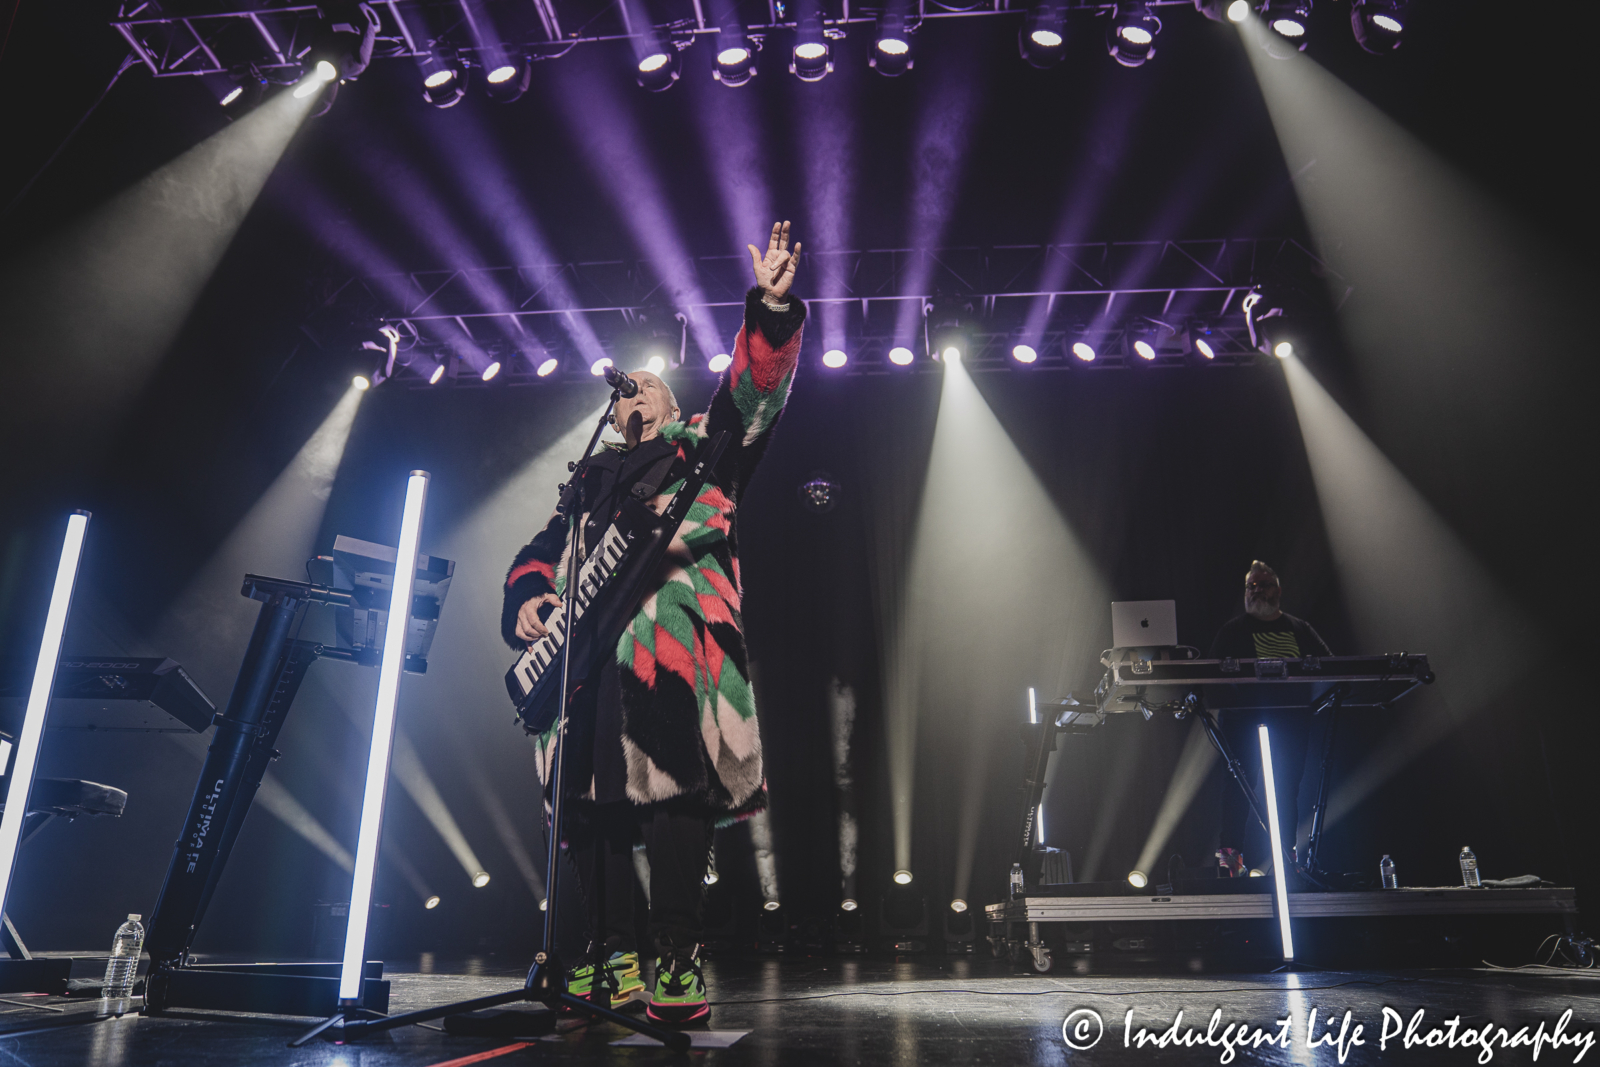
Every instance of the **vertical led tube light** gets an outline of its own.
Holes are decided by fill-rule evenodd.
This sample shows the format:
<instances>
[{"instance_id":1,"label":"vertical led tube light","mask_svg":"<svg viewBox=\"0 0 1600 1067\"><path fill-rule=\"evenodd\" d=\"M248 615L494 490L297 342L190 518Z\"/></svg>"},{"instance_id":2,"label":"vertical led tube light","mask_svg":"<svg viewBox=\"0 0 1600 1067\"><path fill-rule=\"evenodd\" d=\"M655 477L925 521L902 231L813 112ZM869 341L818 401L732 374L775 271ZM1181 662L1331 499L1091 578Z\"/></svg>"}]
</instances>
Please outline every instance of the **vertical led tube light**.
<instances>
[{"instance_id":1,"label":"vertical led tube light","mask_svg":"<svg viewBox=\"0 0 1600 1067\"><path fill-rule=\"evenodd\" d=\"M1028 701L1030 720L1030 724L1038 724L1036 698L1035 691L1031 686L1028 690Z\"/></svg>"},{"instance_id":2,"label":"vertical led tube light","mask_svg":"<svg viewBox=\"0 0 1600 1067\"><path fill-rule=\"evenodd\" d=\"M27 807L71 601L90 512L79 510L70 514L21 732L16 743L3 817L0 821L0 914L4 914L17 851L27 811Z\"/></svg>"},{"instance_id":3,"label":"vertical led tube light","mask_svg":"<svg viewBox=\"0 0 1600 1067\"><path fill-rule=\"evenodd\" d=\"M1291 931L1286 874L1284 867L1285 853L1281 846L1281 832L1268 729L1264 724L1258 726L1263 772L1263 783L1266 796L1273 861L1274 890L1276 899L1283 959L1288 962L1295 958Z\"/></svg>"},{"instance_id":4,"label":"vertical led tube light","mask_svg":"<svg viewBox=\"0 0 1600 1067\"><path fill-rule=\"evenodd\" d=\"M403 669L407 631L411 609L421 527L430 475L424 471L413 471L409 474L385 635L357 847L339 992L340 1007L360 1005L366 935L394 732L398 687Z\"/></svg>"}]
</instances>

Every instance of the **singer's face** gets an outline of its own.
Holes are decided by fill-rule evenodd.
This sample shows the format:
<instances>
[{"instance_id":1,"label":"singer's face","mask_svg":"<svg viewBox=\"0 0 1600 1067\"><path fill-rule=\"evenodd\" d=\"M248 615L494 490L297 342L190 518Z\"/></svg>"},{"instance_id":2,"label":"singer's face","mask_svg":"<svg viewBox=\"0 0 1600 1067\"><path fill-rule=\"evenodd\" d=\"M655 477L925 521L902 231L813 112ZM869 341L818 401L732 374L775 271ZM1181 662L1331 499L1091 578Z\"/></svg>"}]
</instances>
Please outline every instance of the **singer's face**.
<instances>
[{"instance_id":1,"label":"singer's face","mask_svg":"<svg viewBox=\"0 0 1600 1067\"><path fill-rule=\"evenodd\" d=\"M648 371L633 371L629 375L639 387L635 397L619 399L616 406L616 424L630 448L657 436L661 428L679 418L679 409L674 405L671 392L658 376Z\"/></svg>"}]
</instances>

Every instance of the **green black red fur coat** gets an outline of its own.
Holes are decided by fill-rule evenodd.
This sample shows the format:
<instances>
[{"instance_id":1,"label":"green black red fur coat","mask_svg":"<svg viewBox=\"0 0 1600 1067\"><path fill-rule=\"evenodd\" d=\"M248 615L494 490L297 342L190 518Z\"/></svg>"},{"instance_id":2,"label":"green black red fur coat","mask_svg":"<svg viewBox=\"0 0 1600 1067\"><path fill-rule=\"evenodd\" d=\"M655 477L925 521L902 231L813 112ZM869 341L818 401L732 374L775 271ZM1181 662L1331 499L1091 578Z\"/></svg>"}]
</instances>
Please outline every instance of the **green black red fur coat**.
<instances>
[{"instance_id":1,"label":"green black red fur coat","mask_svg":"<svg viewBox=\"0 0 1600 1067\"><path fill-rule=\"evenodd\" d=\"M791 389L806 309L797 298L782 313L766 306L754 288L747 296L744 325L736 340L729 369L719 383L707 412L663 428L660 435L676 444L679 453L654 503L661 510L676 492L697 450L719 431L731 431L730 442L677 533L656 586L644 600L615 649L621 677L626 794L638 804L682 798L728 814L743 815L766 806L762 754L742 624L736 508L766 446ZM538 594L560 590L566 578L566 524L555 516L517 555L507 575L502 620L502 636L515 651L523 647L514 634L520 605ZM550 732L538 738L540 780L547 782L553 750Z\"/></svg>"}]
</instances>

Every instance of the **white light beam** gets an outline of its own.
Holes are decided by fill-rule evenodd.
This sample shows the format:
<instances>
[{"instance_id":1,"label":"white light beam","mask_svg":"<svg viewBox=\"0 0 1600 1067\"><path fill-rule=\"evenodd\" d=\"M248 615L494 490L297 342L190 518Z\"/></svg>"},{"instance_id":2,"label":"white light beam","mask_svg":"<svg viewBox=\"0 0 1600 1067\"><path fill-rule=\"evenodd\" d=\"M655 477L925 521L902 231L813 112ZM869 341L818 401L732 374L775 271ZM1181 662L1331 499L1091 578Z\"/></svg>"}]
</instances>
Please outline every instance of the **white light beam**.
<instances>
[{"instance_id":1,"label":"white light beam","mask_svg":"<svg viewBox=\"0 0 1600 1067\"><path fill-rule=\"evenodd\" d=\"M1269 827L1273 852L1273 874L1283 959L1290 962L1295 958L1291 931L1287 885L1284 864L1285 853L1282 848L1279 817L1268 729L1263 723L1258 729L1263 771L1263 782L1268 807Z\"/></svg>"},{"instance_id":2,"label":"white light beam","mask_svg":"<svg viewBox=\"0 0 1600 1067\"><path fill-rule=\"evenodd\" d=\"M17 741L3 817L0 821L0 915L4 915L17 851L24 822L43 732L90 512L80 510L72 513L69 518L21 732Z\"/></svg>"},{"instance_id":3,"label":"white light beam","mask_svg":"<svg viewBox=\"0 0 1600 1067\"><path fill-rule=\"evenodd\" d=\"M363 974L365 942L393 739L398 691L404 660L406 637L413 595L420 532L430 475L424 471L411 471L408 482L386 628L360 824L339 993L340 1006L359 1006Z\"/></svg>"}]
</instances>

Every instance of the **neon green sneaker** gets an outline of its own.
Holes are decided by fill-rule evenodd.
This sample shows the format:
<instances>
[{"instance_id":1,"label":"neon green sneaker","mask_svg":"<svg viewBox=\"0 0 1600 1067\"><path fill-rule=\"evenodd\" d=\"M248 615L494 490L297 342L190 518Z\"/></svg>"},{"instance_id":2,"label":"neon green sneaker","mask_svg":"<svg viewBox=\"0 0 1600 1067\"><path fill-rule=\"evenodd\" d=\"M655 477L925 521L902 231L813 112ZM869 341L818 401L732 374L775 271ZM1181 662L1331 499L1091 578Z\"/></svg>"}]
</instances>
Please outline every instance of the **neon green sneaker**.
<instances>
[{"instance_id":1,"label":"neon green sneaker","mask_svg":"<svg viewBox=\"0 0 1600 1067\"><path fill-rule=\"evenodd\" d=\"M638 952L617 952L610 956L602 971L600 981L610 991L610 1006L615 1009L631 1001L648 999L648 995L641 973ZM594 964L587 964L573 970L569 978L568 989L571 994L590 1000L596 971Z\"/></svg>"},{"instance_id":2,"label":"neon green sneaker","mask_svg":"<svg viewBox=\"0 0 1600 1067\"><path fill-rule=\"evenodd\" d=\"M703 1018L709 1014L705 985L696 951L688 956L676 955L658 960L655 985L646 1013L651 1020L670 1025L683 1025Z\"/></svg>"}]
</instances>

